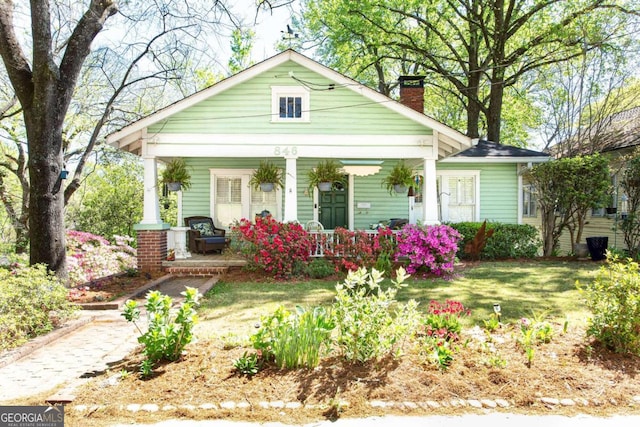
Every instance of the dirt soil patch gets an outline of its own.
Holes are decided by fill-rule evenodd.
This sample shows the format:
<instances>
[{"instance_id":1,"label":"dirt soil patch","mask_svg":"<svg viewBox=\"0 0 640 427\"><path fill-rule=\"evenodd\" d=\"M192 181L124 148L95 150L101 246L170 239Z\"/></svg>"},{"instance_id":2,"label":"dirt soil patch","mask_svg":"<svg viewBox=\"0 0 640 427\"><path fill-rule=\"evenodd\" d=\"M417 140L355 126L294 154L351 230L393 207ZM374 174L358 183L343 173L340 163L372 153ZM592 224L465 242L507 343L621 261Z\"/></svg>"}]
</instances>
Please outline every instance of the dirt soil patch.
<instances>
[{"instance_id":1,"label":"dirt soil patch","mask_svg":"<svg viewBox=\"0 0 640 427\"><path fill-rule=\"evenodd\" d=\"M69 289L68 298L71 302L81 303L109 302L121 297L132 293L148 284L151 281L163 276L165 274L159 273L143 273L133 276L125 274L120 274L111 276L73 287Z\"/></svg>"},{"instance_id":2,"label":"dirt soil patch","mask_svg":"<svg viewBox=\"0 0 640 427\"><path fill-rule=\"evenodd\" d=\"M533 361L529 367L526 355L518 343L519 328L507 325L490 334L478 327L463 331L453 362L446 371L427 363L416 345L406 345L400 358L387 358L366 363L347 363L337 354L327 355L316 369L281 370L267 363L258 374L251 377L239 374L232 364L246 352L253 353L253 348L233 346L228 339L214 337L191 344L181 360L159 366L152 378L142 380L137 372L143 357L138 351L77 391L74 405L86 405L86 411L67 411L65 416L72 425L109 425L114 423L149 422L175 418L206 419L221 419L292 424L305 424L324 419L363 417L379 415L447 415L490 410L532 414L574 415L579 413L600 416L629 413L640 414L640 357L615 354L587 339L583 328L553 324L555 335L550 343L536 345ZM127 410L130 404L159 406L156 412ZM248 280L253 278L234 271L232 280ZM487 402L508 402L508 407L489 407ZM481 410L469 404L470 400L486 402Z\"/></svg>"}]
</instances>

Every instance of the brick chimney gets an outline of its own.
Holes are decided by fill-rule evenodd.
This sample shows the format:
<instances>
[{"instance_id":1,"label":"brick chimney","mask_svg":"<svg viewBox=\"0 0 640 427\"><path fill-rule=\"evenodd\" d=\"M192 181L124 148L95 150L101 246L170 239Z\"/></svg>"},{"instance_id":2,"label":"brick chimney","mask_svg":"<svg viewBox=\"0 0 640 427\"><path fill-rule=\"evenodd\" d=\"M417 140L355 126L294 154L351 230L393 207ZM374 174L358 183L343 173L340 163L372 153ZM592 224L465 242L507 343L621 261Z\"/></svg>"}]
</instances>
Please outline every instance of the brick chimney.
<instances>
[{"instance_id":1,"label":"brick chimney","mask_svg":"<svg viewBox=\"0 0 640 427\"><path fill-rule=\"evenodd\" d=\"M425 76L399 76L400 92L400 102L404 105L409 107L421 113L424 113L424 82Z\"/></svg>"}]
</instances>

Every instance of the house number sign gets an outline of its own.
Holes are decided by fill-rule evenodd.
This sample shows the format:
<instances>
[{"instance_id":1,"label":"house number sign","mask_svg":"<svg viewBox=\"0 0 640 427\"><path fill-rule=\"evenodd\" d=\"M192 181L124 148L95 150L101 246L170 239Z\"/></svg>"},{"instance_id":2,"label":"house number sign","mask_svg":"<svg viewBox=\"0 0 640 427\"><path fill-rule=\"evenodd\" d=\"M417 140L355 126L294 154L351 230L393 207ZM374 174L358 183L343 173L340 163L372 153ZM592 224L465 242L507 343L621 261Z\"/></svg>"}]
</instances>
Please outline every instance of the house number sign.
<instances>
[{"instance_id":1,"label":"house number sign","mask_svg":"<svg viewBox=\"0 0 640 427\"><path fill-rule=\"evenodd\" d=\"M276 156L280 156L297 155L297 147L295 146L290 146L292 147L286 146L282 147L277 145L274 149L274 155Z\"/></svg>"}]
</instances>

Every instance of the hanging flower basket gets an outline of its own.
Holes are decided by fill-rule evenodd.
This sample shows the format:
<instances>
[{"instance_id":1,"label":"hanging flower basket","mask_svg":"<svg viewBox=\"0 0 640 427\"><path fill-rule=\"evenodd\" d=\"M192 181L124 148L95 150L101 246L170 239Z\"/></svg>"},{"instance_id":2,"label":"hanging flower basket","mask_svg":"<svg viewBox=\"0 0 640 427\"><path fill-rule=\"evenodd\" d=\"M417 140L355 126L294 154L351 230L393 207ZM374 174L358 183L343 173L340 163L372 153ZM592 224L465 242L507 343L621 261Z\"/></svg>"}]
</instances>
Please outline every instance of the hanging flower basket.
<instances>
[{"instance_id":1,"label":"hanging flower basket","mask_svg":"<svg viewBox=\"0 0 640 427\"><path fill-rule=\"evenodd\" d=\"M182 186L180 182L171 182L166 184L169 191L171 191L175 192L180 191Z\"/></svg>"},{"instance_id":2,"label":"hanging flower basket","mask_svg":"<svg viewBox=\"0 0 640 427\"><path fill-rule=\"evenodd\" d=\"M270 182L266 183L261 183L259 184L261 191L266 192L270 192L274 190L275 184Z\"/></svg>"},{"instance_id":3,"label":"hanging flower basket","mask_svg":"<svg viewBox=\"0 0 640 427\"><path fill-rule=\"evenodd\" d=\"M330 182L320 182L319 181L318 186L319 191L324 191L322 192L330 191L332 187L332 183Z\"/></svg>"},{"instance_id":4,"label":"hanging flower basket","mask_svg":"<svg viewBox=\"0 0 640 427\"><path fill-rule=\"evenodd\" d=\"M268 160L261 161L259 166L253 173L248 184L252 187L257 190L259 189L264 192L272 192L276 185L282 189L284 186L283 173L281 169L273 163Z\"/></svg>"},{"instance_id":5,"label":"hanging flower basket","mask_svg":"<svg viewBox=\"0 0 640 427\"><path fill-rule=\"evenodd\" d=\"M408 188L406 185L400 184L395 184L394 187L394 191L397 193L401 194L406 193Z\"/></svg>"}]
</instances>

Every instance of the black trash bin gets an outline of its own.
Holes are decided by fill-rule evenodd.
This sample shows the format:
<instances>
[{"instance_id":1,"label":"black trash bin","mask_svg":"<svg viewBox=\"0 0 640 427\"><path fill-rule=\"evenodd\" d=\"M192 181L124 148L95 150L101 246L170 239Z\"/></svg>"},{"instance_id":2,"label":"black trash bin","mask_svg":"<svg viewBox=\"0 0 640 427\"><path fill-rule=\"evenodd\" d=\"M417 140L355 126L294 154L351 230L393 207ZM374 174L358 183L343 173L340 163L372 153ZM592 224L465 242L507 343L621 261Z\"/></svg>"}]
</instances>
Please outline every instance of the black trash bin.
<instances>
[{"instance_id":1,"label":"black trash bin","mask_svg":"<svg viewBox=\"0 0 640 427\"><path fill-rule=\"evenodd\" d=\"M608 247L608 237L604 236L605 237L590 237L586 238L587 245L590 253L591 259L594 261L598 261L606 259L606 251Z\"/></svg>"}]
</instances>

